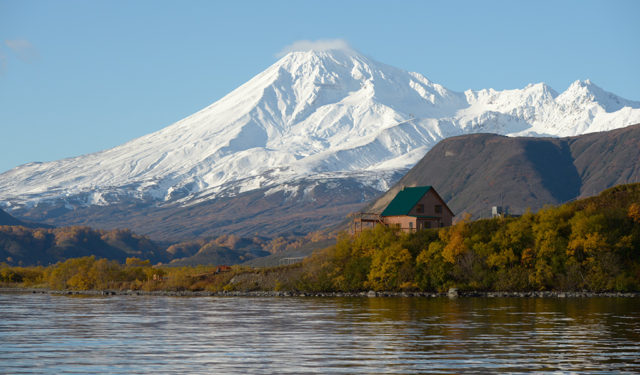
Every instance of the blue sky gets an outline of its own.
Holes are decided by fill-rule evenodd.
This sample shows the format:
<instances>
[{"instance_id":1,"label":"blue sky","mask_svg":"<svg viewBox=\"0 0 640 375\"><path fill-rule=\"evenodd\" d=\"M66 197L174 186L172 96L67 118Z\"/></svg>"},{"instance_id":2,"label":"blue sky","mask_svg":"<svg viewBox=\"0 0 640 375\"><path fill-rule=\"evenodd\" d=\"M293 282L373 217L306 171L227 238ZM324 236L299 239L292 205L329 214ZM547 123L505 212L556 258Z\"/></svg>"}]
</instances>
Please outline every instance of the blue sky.
<instances>
[{"instance_id":1,"label":"blue sky","mask_svg":"<svg viewBox=\"0 0 640 375\"><path fill-rule=\"evenodd\" d=\"M282 48L300 40L342 39L361 52L381 62L407 70L416 71L452 90L491 88L498 89L521 88L530 83L545 82L561 93L576 79L590 79L599 86L628 99L640 100L640 21L640 1L344 1L96 1L0 1L0 172L31 161L48 161L103 150L160 129L212 103L275 62Z\"/></svg>"}]
</instances>

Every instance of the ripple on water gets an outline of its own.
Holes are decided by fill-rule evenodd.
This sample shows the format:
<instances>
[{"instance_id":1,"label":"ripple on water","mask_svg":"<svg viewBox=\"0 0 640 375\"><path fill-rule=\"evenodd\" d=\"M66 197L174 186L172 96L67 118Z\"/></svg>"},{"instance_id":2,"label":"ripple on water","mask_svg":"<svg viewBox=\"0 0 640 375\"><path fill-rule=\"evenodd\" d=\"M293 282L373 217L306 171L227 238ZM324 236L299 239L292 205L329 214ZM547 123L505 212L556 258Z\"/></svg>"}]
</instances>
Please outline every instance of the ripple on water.
<instances>
[{"instance_id":1,"label":"ripple on water","mask_svg":"<svg viewBox=\"0 0 640 375\"><path fill-rule=\"evenodd\" d=\"M640 371L640 309L636 298L549 299L486 298L432 299L406 298L286 298L117 296L78 298L40 294L0 294L0 373L378 373L427 372L431 373L496 372L522 373L531 371L562 372L634 373Z\"/></svg>"}]
</instances>

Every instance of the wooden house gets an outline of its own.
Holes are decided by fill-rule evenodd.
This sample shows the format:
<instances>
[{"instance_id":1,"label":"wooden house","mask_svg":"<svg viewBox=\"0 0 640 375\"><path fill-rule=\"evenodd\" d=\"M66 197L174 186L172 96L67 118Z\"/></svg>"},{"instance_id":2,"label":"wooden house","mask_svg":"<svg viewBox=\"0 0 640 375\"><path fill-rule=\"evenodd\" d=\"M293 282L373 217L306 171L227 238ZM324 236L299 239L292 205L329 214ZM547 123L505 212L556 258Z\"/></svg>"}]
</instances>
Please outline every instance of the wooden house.
<instances>
[{"instance_id":1,"label":"wooden house","mask_svg":"<svg viewBox=\"0 0 640 375\"><path fill-rule=\"evenodd\" d=\"M427 228L435 228L451 226L454 215L452 212L432 186L420 186L418 187L406 187L401 190L388 205L381 214L362 213L359 217L355 219L352 228L352 232L358 232L367 227L372 227L376 225L384 225L388 227L392 227L409 232Z\"/></svg>"}]
</instances>

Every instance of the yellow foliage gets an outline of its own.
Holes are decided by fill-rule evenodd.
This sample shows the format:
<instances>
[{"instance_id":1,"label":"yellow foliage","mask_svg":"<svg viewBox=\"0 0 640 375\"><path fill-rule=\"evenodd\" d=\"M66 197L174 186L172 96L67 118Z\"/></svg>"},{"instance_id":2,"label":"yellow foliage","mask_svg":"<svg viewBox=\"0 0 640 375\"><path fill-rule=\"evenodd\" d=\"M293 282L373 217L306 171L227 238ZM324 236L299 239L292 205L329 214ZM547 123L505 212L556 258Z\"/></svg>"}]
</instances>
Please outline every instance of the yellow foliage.
<instances>
[{"instance_id":1,"label":"yellow foliage","mask_svg":"<svg viewBox=\"0 0 640 375\"><path fill-rule=\"evenodd\" d=\"M407 282L403 282L399 287L401 290L406 291L414 290L418 289L418 286L416 282L412 281L405 281Z\"/></svg>"},{"instance_id":2,"label":"yellow foliage","mask_svg":"<svg viewBox=\"0 0 640 375\"><path fill-rule=\"evenodd\" d=\"M67 287L78 290L88 290L92 288L92 283L89 278L87 273L81 272L82 273L77 273L67 280Z\"/></svg>"},{"instance_id":3,"label":"yellow foliage","mask_svg":"<svg viewBox=\"0 0 640 375\"><path fill-rule=\"evenodd\" d=\"M122 278L121 265L115 260L100 259L95 261L88 273L88 277L93 283L92 288L103 289L108 289L116 282L120 281Z\"/></svg>"},{"instance_id":4,"label":"yellow foliage","mask_svg":"<svg viewBox=\"0 0 640 375\"><path fill-rule=\"evenodd\" d=\"M632 219L635 223L640 223L640 204L636 203L632 203L629 207L628 212L628 217Z\"/></svg>"},{"instance_id":5,"label":"yellow foliage","mask_svg":"<svg viewBox=\"0 0 640 375\"><path fill-rule=\"evenodd\" d=\"M445 260L450 263L455 263L458 257L469 250L465 240L468 237L469 231L468 227L470 219L470 214L465 214L464 218L449 229L442 229L439 234L441 238L446 240L446 244L442 251L442 255Z\"/></svg>"},{"instance_id":6,"label":"yellow foliage","mask_svg":"<svg viewBox=\"0 0 640 375\"><path fill-rule=\"evenodd\" d=\"M508 248L498 253L494 253L489 255L487 259L487 265L490 267L496 267L503 268L510 264L514 263L518 261L518 257L516 256L511 248Z\"/></svg>"},{"instance_id":7,"label":"yellow foliage","mask_svg":"<svg viewBox=\"0 0 640 375\"><path fill-rule=\"evenodd\" d=\"M126 260L125 264L129 267L142 267L151 265L149 260L142 260L136 257L127 257Z\"/></svg>"},{"instance_id":8,"label":"yellow foliage","mask_svg":"<svg viewBox=\"0 0 640 375\"><path fill-rule=\"evenodd\" d=\"M421 266L426 265L430 260L431 256L430 252L426 249L420 252L416 258L416 265Z\"/></svg>"},{"instance_id":9,"label":"yellow foliage","mask_svg":"<svg viewBox=\"0 0 640 375\"><path fill-rule=\"evenodd\" d=\"M598 252L605 251L609 251L610 247L607 243L605 238L597 232L587 233L581 237L575 237L569 241L567 248L567 254L570 256L575 256L579 251L588 256L592 255Z\"/></svg>"},{"instance_id":10,"label":"yellow foliage","mask_svg":"<svg viewBox=\"0 0 640 375\"><path fill-rule=\"evenodd\" d=\"M412 257L408 250L404 248L403 249L400 244L396 243L386 248L377 251L373 254L371 268L368 277L368 284L372 289L379 290L391 290L395 289L408 279L411 279L412 275L408 274L410 272Z\"/></svg>"},{"instance_id":11,"label":"yellow foliage","mask_svg":"<svg viewBox=\"0 0 640 375\"><path fill-rule=\"evenodd\" d=\"M95 261L94 255L89 257L75 258L69 259L63 263L59 263L45 276L50 287L54 289L65 289L69 288L73 289L86 290L90 289L94 286L94 282L90 278L89 272Z\"/></svg>"},{"instance_id":12,"label":"yellow foliage","mask_svg":"<svg viewBox=\"0 0 640 375\"><path fill-rule=\"evenodd\" d=\"M522 253L521 258L521 262L524 266L528 268L532 267L533 263L535 259L535 252L530 248L526 248Z\"/></svg>"},{"instance_id":13,"label":"yellow foliage","mask_svg":"<svg viewBox=\"0 0 640 375\"><path fill-rule=\"evenodd\" d=\"M534 272L529 275L529 281L536 289L543 290L547 288L552 283L553 279L553 271L550 265L546 261L540 260L535 265Z\"/></svg>"}]
</instances>

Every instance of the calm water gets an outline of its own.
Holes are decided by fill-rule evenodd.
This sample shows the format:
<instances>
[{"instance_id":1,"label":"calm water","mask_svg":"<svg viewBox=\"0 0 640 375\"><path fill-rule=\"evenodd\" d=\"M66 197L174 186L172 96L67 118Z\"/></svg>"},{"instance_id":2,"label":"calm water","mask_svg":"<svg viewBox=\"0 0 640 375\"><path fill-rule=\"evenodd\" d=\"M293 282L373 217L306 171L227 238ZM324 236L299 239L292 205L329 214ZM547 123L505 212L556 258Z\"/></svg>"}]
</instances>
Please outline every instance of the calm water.
<instances>
[{"instance_id":1,"label":"calm water","mask_svg":"<svg viewBox=\"0 0 640 375\"><path fill-rule=\"evenodd\" d=\"M640 373L640 298L553 299L512 299L461 298L456 300L407 298L237 298L112 296L108 297L75 297L34 294L0 294L0 373L332 373L376 373L547 372Z\"/></svg>"}]
</instances>

